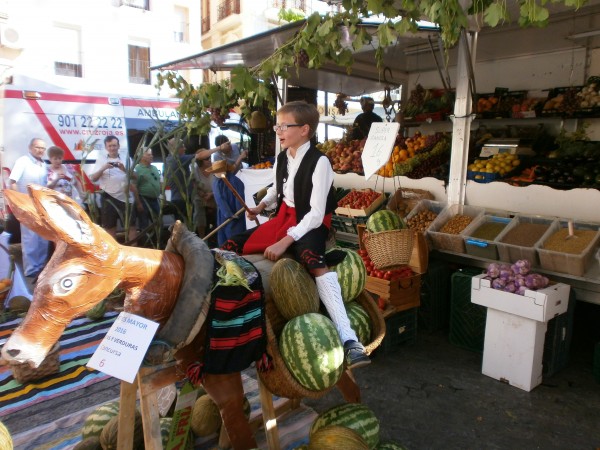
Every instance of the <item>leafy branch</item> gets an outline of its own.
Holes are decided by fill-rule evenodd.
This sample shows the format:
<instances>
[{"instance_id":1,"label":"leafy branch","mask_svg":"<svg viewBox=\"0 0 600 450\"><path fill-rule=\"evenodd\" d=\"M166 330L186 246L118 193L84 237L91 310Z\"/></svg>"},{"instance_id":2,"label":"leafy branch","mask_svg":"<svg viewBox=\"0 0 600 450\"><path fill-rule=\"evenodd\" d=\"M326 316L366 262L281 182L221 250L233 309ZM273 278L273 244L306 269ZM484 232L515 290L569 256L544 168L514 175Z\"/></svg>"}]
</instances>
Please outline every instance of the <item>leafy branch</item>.
<instances>
[{"instance_id":1,"label":"leafy branch","mask_svg":"<svg viewBox=\"0 0 600 450\"><path fill-rule=\"evenodd\" d=\"M193 86L176 73L171 71L159 74L157 88L167 84L181 101L179 112L189 132L204 134L208 132L211 120L221 123L232 108L239 107L246 118L254 108L264 108L274 111L274 85L272 80L278 77L285 79L289 78L291 71L304 67L317 70L325 63L332 63L345 68L350 75L354 61L353 53L368 45L375 46L375 64L381 73L384 67L383 58L385 48L395 45L400 36L418 31L418 22L425 19L438 25L444 46L447 50L457 43L462 30L468 27L469 16L473 17L480 23L495 27L510 21L507 5L508 0L474 0L468 9L463 9L459 0L342 0L343 11L322 15L315 13L309 16L296 34L269 57L253 68L239 66L232 70L230 80ZM577 9L585 4L587 0L513 0L519 7L518 22L521 27L547 25L549 17L548 4L563 4L567 7ZM372 36L365 27L360 26L361 22L376 16L381 21Z\"/></svg>"}]
</instances>

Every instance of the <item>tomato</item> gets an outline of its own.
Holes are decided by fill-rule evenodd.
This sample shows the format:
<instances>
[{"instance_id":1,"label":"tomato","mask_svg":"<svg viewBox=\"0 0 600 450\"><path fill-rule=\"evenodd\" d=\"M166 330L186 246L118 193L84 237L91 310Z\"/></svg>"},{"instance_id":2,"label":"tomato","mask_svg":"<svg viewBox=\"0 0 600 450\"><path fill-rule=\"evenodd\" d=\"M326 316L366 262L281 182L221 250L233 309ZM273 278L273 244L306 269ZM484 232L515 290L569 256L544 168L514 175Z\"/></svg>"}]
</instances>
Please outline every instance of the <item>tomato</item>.
<instances>
[{"instance_id":1,"label":"tomato","mask_svg":"<svg viewBox=\"0 0 600 450\"><path fill-rule=\"evenodd\" d=\"M392 276L392 272L391 271L387 271L383 274L383 278L386 280L391 280Z\"/></svg>"}]
</instances>

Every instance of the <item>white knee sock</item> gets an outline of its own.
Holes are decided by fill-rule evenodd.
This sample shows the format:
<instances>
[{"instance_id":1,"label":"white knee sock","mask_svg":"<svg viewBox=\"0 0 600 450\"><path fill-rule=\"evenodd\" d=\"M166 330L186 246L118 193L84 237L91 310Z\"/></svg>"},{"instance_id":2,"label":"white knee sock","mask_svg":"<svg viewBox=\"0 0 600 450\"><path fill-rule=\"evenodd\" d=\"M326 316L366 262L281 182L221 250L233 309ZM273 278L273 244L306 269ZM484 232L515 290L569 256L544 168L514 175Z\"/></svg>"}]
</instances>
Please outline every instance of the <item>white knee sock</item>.
<instances>
[{"instance_id":1,"label":"white knee sock","mask_svg":"<svg viewBox=\"0 0 600 450\"><path fill-rule=\"evenodd\" d=\"M315 278L316 284L320 298L327 310L334 324L343 343L349 340L359 341L356 334L352 329L348 318L341 293L341 289L335 272L329 272L321 276Z\"/></svg>"}]
</instances>

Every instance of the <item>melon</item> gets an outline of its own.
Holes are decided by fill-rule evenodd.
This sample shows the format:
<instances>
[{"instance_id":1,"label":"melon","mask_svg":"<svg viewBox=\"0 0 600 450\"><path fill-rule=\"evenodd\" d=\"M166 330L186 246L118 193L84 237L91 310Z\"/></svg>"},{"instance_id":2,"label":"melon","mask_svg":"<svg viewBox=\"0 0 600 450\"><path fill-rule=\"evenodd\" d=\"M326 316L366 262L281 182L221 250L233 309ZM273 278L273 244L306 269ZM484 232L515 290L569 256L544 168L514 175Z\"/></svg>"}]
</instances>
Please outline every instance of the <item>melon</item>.
<instances>
[{"instance_id":1,"label":"melon","mask_svg":"<svg viewBox=\"0 0 600 450\"><path fill-rule=\"evenodd\" d=\"M273 265L269 280L272 293L273 300L278 310L286 320L305 314L319 311L319 296L315 282L304 267L299 263L292 259L288 258L284 258L279 260Z\"/></svg>"},{"instance_id":2,"label":"melon","mask_svg":"<svg viewBox=\"0 0 600 450\"><path fill-rule=\"evenodd\" d=\"M81 441L74 447L73 446L73 450L102 450L102 447L100 442L100 438L97 436L93 436Z\"/></svg>"},{"instance_id":3,"label":"melon","mask_svg":"<svg viewBox=\"0 0 600 450\"><path fill-rule=\"evenodd\" d=\"M352 301L364 290L367 274L365 265L359 254L355 250L335 248L335 250L340 250L345 251L346 255L342 262L333 267L337 275L338 281L340 285L343 299L345 303Z\"/></svg>"},{"instance_id":4,"label":"melon","mask_svg":"<svg viewBox=\"0 0 600 450\"><path fill-rule=\"evenodd\" d=\"M364 345L371 343L371 336L372 330L371 319L367 311L359 304L355 300L346 304L347 315L349 319L351 327L355 332L359 340Z\"/></svg>"},{"instance_id":5,"label":"melon","mask_svg":"<svg viewBox=\"0 0 600 450\"><path fill-rule=\"evenodd\" d=\"M294 318L286 323L281 333L279 341L281 355L287 368L300 385L311 391L320 391L335 385L340 378L343 370L344 354L343 347L337 331L332 321L320 313L309 313Z\"/></svg>"},{"instance_id":6,"label":"melon","mask_svg":"<svg viewBox=\"0 0 600 450\"><path fill-rule=\"evenodd\" d=\"M376 448L376 450L405 450L405 447L402 446L394 442L383 442L385 443L380 443Z\"/></svg>"},{"instance_id":7,"label":"melon","mask_svg":"<svg viewBox=\"0 0 600 450\"><path fill-rule=\"evenodd\" d=\"M13 443L12 438L9 431L6 427L1 421L0 424L0 449L12 450L13 448Z\"/></svg>"},{"instance_id":8,"label":"melon","mask_svg":"<svg viewBox=\"0 0 600 450\"><path fill-rule=\"evenodd\" d=\"M315 433L310 436L308 448L310 450L369 450L369 446L359 434L352 430L346 427L332 425L320 429Z\"/></svg>"},{"instance_id":9,"label":"melon","mask_svg":"<svg viewBox=\"0 0 600 450\"><path fill-rule=\"evenodd\" d=\"M336 425L349 428L361 436L370 448L375 448L379 442L379 421L371 409L362 404L352 403L347 403L329 409L318 416L311 427L310 434L312 440L312 435L321 429L332 425Z\"/></svg>"},{"instance_id":10,"label":"melon","mask_svg":"<svg viewBox=\"0 0 600 450\"><path fill-rule=\"evenodd\" d=\"M374 233L378 232L396 230L405 228L406 226L404 222L397 213L389 210L379 210L370 215L366 223L366 227L367 231Z\"/></svg>"},{"instance_id":11,"label":"melon","mask_svg":"<svg viewBox=\"0 0 600 450\"><path fill-rule=\"evenodd\" d=\"M103 450L118 450L118 423L119 419L118 415L110 419L108 423L104 427L100 435L100 443ZM136 409L134 421L133 442L133 450L144 449L144 441L142 417L140 411Z\"/></svg>"},{"instance_id":12,"label":"melon","mask_svg":"<svg viewBox=\"0 0 600 450\"><path fill-rule=\"evenodd\" d=\"M118 415L120 405L119 401L113 401L101 405L88 415L84 422L82 429L82 440L85 440L90 437L98 436L99 437L105 425L114 417Z\"/></svg>"},{"instance_id":13,"label":"melon","mask_svg":"<svg viewBox=\"0 0 600 450\"><path fill-rule=\"evenodd\" d=\"M197 399L193 407L191 419L191 429L196 436L203 437L209 436L218 432L221 426L222 420L218 407L210 397L209 395L203 395Z\"/></svg>"}]
</instances>

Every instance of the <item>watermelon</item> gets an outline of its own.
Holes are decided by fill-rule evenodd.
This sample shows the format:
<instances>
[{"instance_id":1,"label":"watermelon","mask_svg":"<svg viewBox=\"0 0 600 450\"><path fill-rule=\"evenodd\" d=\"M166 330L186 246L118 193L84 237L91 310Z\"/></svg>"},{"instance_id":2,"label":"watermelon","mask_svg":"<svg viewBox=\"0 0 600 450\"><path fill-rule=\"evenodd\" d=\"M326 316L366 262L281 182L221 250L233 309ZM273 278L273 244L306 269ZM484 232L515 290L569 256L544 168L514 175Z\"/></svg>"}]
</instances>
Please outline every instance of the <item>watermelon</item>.
<instances>
[{"instance_id":1,"label":"watermelon","mask_svg":"<svg viewBox=\"0 0 600 450\"><path fill-rule=\"evenodd\" d=\"M343 299L345 303L352 301L364 290L367 274L365 265L361 257L356 251L348 249L335 248L335 250L341 250L345 252L346 256L342 262L333 267L337 275L338 281L340 285Z\"/></svg>"},{"instance_id":2,"label":"watermelon","mask_svg":"<svg viewBox=\"0 0 600 450\"><path fill-rule=\"evenodd\" d=\"M10 432L2 422L0 422L0 449L4 449L11 450L13 449L13 441Z\"/></svg>"},{"instance_id":3,"label":"watermelon","mask_svg":"<svg viewBox=\"0 0 600 450\"><path fill-rule=\"evenodd\" d=\"M303 266L294 260L289 258L282 258L273 265L269 281L272 293L273 300L278 310L286 320L305 314L318 312L319 308L319 297L316 283Z\"/></svg>"},{"instance_id":4,"label":"watermelon","mask_svg":"<svg viewBox=\"0 0 600 450\"><path fill-rule=\"evenodd\" d=\"M344 426L353 430L363 438L370 448L375 448L379 442L379 422L374 413L366 406L362 404L352 403L348 403L331 408L319 415L311 427L310 434L311 437L322 428L332 425Z\"/></svg>"},{"instance_id":5,"label":"watermelon","mask_svg":"<svg viewBox=\"0 0 600 450\"><path fill-rule=\"evenodd\" d=\"M298 383L307 389L313 391L318 391L326 389L336 384L342 375L344 358L343 346L333 322L322 314L316 313L310 313L293 318L284 326L279 340L280 352L286 366Z\"/></svg>"},{"instance_id":6,"label":"watermelon","mask_svg":"<svg viewBox=\"0 0 600 450\"><path fill-rule=\"evenodd\" d=\"M366 227L367 231L374 233L378 232L396 230L405 228L406 226L404 222L397 213L389 210L379 210L370 215L366 223Z\"/></svg>"},{"instance_id":7,"label":"watermelon","mask_svg":"<svg viewBox=\"0 0 600 450\"><path fill-rule=\"evenodd\" d=\"M86 440L87 438L96 436L99 437L104 427L113 417L118 415L120 403L119 401L112 401L99 406L85 419L82 429L82 440Z\"/></svg>"},{"instance_id":8,"label":"watermelon","mask_svg":"<svg viewBox=\"0 0 600 450\"><path fill-rule=\"evenodd\" d=\"M117 446L118 442L118 425L119 417L114 415L104 427L100 435L100 442L103 450L119 450ZM142 416L139 410L136 410L134 419L133 442L133 450L144 449L144 441Z\"/></svg>"},{"instance_id":9,"label":"watermelon","mask_svg":"<svg viewBox=\"0 0 600 450\"><path fill-rule=\"evenodd\" d=\"M376 450L405 450L405 447L402 446L394 442L383 442L385 443L380 443L376 448Z\"/></svg>"},{"instance_id":10,"label":"watermelon","mask_svg":"<svg viewBox=\"0 0 600 450\"><path fill-rule=\"evenodd\" d=\"M372 333L371 319L367 311L359 304L355 300L346 304L347 315L350 321L351 328L355 331L359 340L364 346L371 342L371 331Z\"/></svg>"},{"instance_id":11,"label":"watermelon","mask_svg":"<svg viewBox=\"0 0 600 450\"><path fill-rule=\"evenodd\" d=\"M75 450L103 450L100 442L100 438L98 436L94 436L81 441L72 449ZM3 450L5 447L0 446ZM7 448L12 449L12 446Z\"/></svg>"},{"instance_id":12,"label":"watermelon","mask_svg":"<svg viewBox=\"0 0 600 450\"><path fill-rule=\"evenodd\" d=\"M203 395L197 399L193 407L191 419L191 429L196 436L203 437L209 436L218 432L221 426L222 421L219 409L209 395Z\"/></svg>"},{"instance_id":13,"label":"watermelon","mask_svg":"<svg viewBox=\"0 0 600 450\"><path fill-rule=\"evenodd\" d=\"M369 446L361 436L354 431L346 427L340 426L332 425L320 429L310 437L308 448L310 450L369 450Z\"/></svg>"}]
</instances>

